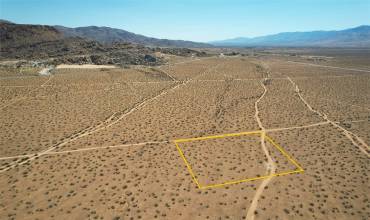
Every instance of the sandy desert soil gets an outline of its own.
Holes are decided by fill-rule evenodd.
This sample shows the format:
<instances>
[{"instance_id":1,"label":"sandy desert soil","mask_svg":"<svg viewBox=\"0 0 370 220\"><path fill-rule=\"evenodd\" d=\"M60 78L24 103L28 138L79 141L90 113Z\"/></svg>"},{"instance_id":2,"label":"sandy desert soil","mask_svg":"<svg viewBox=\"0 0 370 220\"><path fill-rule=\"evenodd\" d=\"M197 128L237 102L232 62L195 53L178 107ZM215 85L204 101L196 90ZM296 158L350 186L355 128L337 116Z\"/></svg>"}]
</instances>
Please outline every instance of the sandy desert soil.
<instances>
[{"instance_id":1,"label":"sandy desert soil","mask_svg":"<svg viewBox=\"0 0 370 220\"><path fill-rule=\"evenodd\" d=\"M286 56L183 58L169 55L170 63L159 67L111 68L66 68L52 70L49 76L40 76L31 71L25 75L13 70L0 70L0 81L0 219L249 219L370 219L369 197L370 143L370 72L354 70L361 59L354 62L347 69L305 64L302 57L288 60ZM182 153L176 146L175 140L222 135L223 138L209 138L178 143ZM228 134L258 131L258 135L223 136ZM363 70L365 65L359 65L359 70ZM335 65L336 60L326 64Z\"/></svg>"}]
</instances>

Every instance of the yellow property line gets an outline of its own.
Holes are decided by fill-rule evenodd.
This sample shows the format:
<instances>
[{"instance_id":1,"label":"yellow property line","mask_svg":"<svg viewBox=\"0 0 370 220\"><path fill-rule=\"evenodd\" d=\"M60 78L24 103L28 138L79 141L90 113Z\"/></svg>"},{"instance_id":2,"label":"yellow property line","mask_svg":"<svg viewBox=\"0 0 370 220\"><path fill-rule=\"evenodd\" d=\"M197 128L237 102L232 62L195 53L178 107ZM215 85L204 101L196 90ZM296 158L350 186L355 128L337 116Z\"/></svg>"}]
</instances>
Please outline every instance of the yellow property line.
<instances>
[{"instance_id":1,"label":"yellow property line","mask_svg":"<svg viewBox=\"0 0 370 220\"><path fill-rule=\"evenodd\" d=\"M191 138L183 139L179 139L173 141L176 143L187 142L192 141L203 140L212 139L221 138L237 136L245 135L256 134L261 134L264 132L260 131L254 131L250 132L246 132L234 133L218 135L209 136L201 137Z\"/></svg>"},{"instance_id":2,"label":"yellow property line","mask_svg":"<svg viewBox=\"0 0 370 220\"><path fill-rule=\"evenodd\" d=\"M179 152L187 167L189 172L192 177L194 182L195 182L198 187L198 188L202 188L201 187L194 174L190 165L187 161L181 149L177 143L175 141L175 144Z\"/></svg>"},{"instance_id":3,"label":"yellow property line","mask_svg":"<svg viewBox=\"0 0 370 220\"><path fill-rule=\"evenodd\" d=\"M289 171L278 173L273 174L264 176L257 177L240 180L234 181L229 181L219 184L213 184L199 187L201 188L199 189L206 189L208 188L219 187L227 185L235 184L240 183L257 180L269 178L277 176L287 175L290 174L303 172L303 170L295 170L293 171Z\"/></svg>"},{"instance_id":4,"label":"yellow property line","mask_svg":"<svg viewBox=\"0 0 370 220\"><path fill-rule=\"evenodd\" d=\"M193 180L199 189L206 189L215 187L219 187L232 184L236 184L251 181L269 178L279 176L291 174L304 172L303 168L280 146L273 140L262 131L254 131L250 132L245 132L217 135L201 137L183 139L179 139L172 141L174 142L179 153L181 157L186 165L189 172ZM178 143L185 142L203 140L214 139L218 138L231 137L245 135L253 135L256 134L263 135L264 139L271 143L275 147L292 163L298 168L297 170L289 171L282 172L264 176L249 178L240 180L232 181L228 181L223 183L217 184L213 184L201 186L195 175L191 166L185 157L185 156Z\"/></svg>"},{"instance_id":5,"label":"yellow property line","mask_svg":"<svg viewBox=\"0 0 370 220\"><path fill-rule=\"evenodd\" d=\"M304 171L302 167L300 166L296 160L295 160L280 146L273 140L267 135L265 135L265 138L279 150L283 155L297 167L300 171Z\"/></svg>"}]
</instances>

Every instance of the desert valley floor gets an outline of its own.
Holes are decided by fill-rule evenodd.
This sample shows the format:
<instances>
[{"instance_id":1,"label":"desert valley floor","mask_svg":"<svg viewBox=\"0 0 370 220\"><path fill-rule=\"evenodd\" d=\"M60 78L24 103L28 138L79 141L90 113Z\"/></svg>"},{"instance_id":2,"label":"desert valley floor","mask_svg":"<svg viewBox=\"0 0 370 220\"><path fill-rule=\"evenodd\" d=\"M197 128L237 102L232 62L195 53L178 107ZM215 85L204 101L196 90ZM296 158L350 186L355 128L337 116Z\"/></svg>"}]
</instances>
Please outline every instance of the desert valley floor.
<instances>
[{"instance_id":1,"label":"desert valley floor","mask_svg":"<svg viewBox=\"0 0 370 220\"><path fill-rule=\"evenodd\" d=\"M344 219L370 219L369 147L370 135L370 66L344 65L340 63L317 64L281 57L236 57L181 58L172 56L169 64L157 67L107 68L86 69L80 68L56 68L48 75L37 75L33 69L18 73L0 69L0 219Z\"/></svg>"}]
</instances>

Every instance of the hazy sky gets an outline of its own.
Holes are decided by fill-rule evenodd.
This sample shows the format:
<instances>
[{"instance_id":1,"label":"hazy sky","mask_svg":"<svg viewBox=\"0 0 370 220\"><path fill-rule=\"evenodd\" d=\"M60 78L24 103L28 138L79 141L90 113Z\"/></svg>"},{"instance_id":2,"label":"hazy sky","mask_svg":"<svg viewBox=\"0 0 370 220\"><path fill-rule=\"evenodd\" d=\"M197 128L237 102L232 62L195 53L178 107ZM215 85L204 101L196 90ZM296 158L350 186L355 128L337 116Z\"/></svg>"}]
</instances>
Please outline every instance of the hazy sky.
<instances>
[{"instance_id":1,"label":"hazy sky","mask_svg":"<svg viewBox=\"0 0 370 220\"><path fill-rule=\"evenodd\" d=\"M0 18L9 20L18 23L61 25L72 27L92 25L107 26L124 29L135 33L162 38L191 40L198 41L209 41L243 36L250 37L289 31L325 30L342 29L370 23L370 0L87 0L83 1L75 0L0 0Z\"/></svg>"}]
</instances>

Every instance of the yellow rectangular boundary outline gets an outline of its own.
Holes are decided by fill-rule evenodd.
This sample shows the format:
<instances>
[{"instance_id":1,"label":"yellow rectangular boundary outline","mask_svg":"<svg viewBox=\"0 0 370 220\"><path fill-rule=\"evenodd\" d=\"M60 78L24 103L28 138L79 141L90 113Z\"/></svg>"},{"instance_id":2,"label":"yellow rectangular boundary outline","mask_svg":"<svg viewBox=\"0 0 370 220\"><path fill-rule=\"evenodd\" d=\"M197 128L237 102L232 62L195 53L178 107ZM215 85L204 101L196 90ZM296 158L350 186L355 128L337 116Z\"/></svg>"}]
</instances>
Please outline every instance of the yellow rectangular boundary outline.
<instances>
[{"instance_id":1,"label":"yellow rectangular boundary outline","mask_svg":"<svg viewBox=\"0 0 370 220\"><path fill-rule=\"evenodd\" d=\"M269 178L277 176L280 176L304 172L304 170L293 157L288 154L285 150L263 131L253 131L249 132L231 133L227 134L199 137L193 138L179 139L173 140L179 153L185 164L193 180L199 189L205 189L224 186L234 184ZM262 176L233 181L229 181L222 183L216 184L212 184L201 186L195 175L191 166L187 160L186 160L185 156L178 143L181 143L195 141L213 139L219 138L232 137L246 135L253 135L256 134L263 135L265 140L269 142L280 151L283 155L285 157L294 165L298 168L297 170L287 171L282 172L269 175Z\"/></svg>"},{"instance_id":2,"label":"yellow rectangular boundary outline","mask_svg":"<svg viewBox=\"0 0 370 220\"><path fill-rule=\"evenodd\" d=\"M254 134L261 134L264 132L262 131L254 131L250 132L247 132L233 133L218 135L209 136L201 137L191 138L183 139L179 139L173 141L176 143L186 142L193 141L203 140L212 139L221 138L237 136L247 135Z\"/></svg>"}]
</instances>

